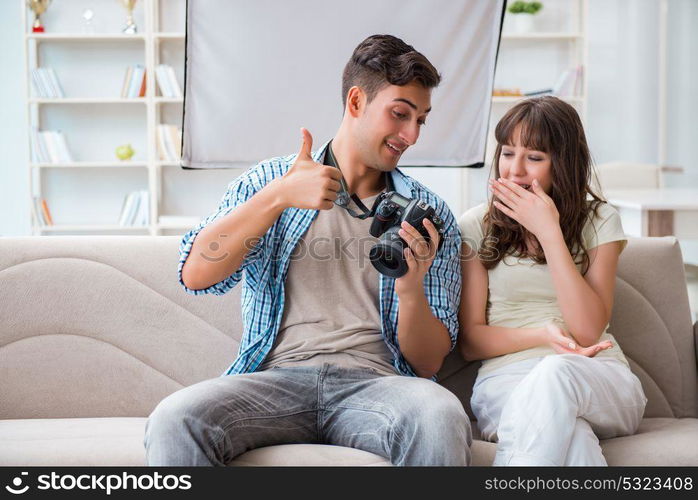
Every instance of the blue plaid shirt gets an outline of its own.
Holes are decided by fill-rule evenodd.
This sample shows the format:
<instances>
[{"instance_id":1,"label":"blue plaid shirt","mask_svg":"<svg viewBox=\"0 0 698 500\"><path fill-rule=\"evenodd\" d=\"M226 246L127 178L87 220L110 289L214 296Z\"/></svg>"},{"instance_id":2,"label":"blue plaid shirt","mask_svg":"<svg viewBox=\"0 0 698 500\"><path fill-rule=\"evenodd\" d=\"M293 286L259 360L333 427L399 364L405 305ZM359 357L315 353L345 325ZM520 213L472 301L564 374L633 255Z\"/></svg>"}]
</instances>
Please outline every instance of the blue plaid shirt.
<instances>
[{"instance_id":1,"label":"blue plaid shirt","mask_svg":"<svg viewBox=\"0 0 698 500\"><path fill-rule=\"evenodd\" d=\"M264 161L251 168L231 182L216 212L202 220L197 227L185 234L180 245L180 258L178 268L179 282L189 294L209 294L224 295L245 277L241 296L243 331L237 358L221 376L253 372L258 368L272 348L281 323L284 306L284 284L292 252L317 215L318 210L291 208L285 209L277 220L249 252L239 270L222 281L202 290L189 289L182 281L182 268L191 250L195 237L207 225L224 216L245 202L272 180L285 174L296 159L296 154ZM460 253L461 238L458 224L445 202L415 180L396 169L391 173L396 191L405 196L422 200L430 204L445 224L444 241L425 277L424 286L429 305L433 313L446 327L451 338L451 349L455 344L458 332L457 314L461 288ZM379 280L381 328L383 337L392 355L394 368L400 375L417 376L400 351L398 340L398 297L394 289L394 279L381 274ZM314 160L321 163L327 143L313 155Z\"/></svg>"}]
</instances>

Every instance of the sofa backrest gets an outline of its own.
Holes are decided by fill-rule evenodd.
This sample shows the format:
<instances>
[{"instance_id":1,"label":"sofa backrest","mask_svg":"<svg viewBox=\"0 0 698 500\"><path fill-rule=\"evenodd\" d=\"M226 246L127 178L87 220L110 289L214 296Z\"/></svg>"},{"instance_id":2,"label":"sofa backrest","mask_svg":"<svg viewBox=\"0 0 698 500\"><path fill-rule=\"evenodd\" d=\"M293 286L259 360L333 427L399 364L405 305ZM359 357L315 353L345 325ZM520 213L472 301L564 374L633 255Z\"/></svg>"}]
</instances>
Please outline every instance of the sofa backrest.
<instances>
[{"instance_id":1,"label":"sofa backrest","mask_svg":"<svg viewBox=\"0 0 698 500\"><path fill-rule=\"evenodd\" d=\"M185 293L176 279L179 236L55 236L41 237L0 238L0 419L31 418L147 416L162 398L183 387L221 374L235 357L242 330L239 305L240 286L223 296L195 296ZM611 328L641 380L650 400L646 416L697 416L695 350L680 252L673 238L633 239L621 257L616 298ZM458 395L469 410L469 395L479 363L466 363L452 352L440 372L440 382Z\"/></svg>"}]
</instances>

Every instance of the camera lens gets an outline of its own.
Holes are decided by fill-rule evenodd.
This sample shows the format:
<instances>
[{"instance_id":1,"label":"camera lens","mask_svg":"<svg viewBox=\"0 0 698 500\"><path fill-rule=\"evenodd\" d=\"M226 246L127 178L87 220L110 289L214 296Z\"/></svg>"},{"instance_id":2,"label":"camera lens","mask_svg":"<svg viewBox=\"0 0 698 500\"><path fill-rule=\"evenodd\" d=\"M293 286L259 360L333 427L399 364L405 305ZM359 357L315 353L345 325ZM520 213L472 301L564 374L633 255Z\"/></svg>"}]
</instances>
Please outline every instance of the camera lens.
<instances>
[{"instance_id":1,"label":"camera lens","mask_svg":"<svg viewBox=\"0 0 698 500\"><path fill-rule=\"evenodd\" d=\"M376 269L381 273L389 277L398 278L402 276L408 271L408 267L404 257L405 242L398 236L399 227L395 226L390 228L380 236L379 240L370 251L369 258Z\"/></svg>"}]
</instances>

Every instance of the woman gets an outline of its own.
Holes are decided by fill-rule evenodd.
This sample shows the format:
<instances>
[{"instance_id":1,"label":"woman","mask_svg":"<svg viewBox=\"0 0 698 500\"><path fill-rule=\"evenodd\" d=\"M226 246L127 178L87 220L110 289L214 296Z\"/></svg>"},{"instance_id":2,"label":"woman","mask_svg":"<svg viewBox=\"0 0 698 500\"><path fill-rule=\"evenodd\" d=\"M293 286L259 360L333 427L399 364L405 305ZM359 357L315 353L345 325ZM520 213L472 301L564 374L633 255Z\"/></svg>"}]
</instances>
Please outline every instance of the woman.
<instances>
[{"instance_id":1,"label":"woman","mask_svg":"<svg viewBox=\"0 0 698 500\"><path fill-rule=\"evenodd\" d=\"M622 351L606 331L611 314L617 261L626 241L617 212L591 191L591 158L581 121L573 107L554 97L542 97L521 101L504 116L495 129L496 146L490 202L468 210L459 220L463 236L463 286L460 315L460 352L466 360L483 360L473 391L471 405L484 439L499 441L494 465L606 465L598 440L636 432L647 402L639 380L630 370Z\"/></svg>"}]
</instances>

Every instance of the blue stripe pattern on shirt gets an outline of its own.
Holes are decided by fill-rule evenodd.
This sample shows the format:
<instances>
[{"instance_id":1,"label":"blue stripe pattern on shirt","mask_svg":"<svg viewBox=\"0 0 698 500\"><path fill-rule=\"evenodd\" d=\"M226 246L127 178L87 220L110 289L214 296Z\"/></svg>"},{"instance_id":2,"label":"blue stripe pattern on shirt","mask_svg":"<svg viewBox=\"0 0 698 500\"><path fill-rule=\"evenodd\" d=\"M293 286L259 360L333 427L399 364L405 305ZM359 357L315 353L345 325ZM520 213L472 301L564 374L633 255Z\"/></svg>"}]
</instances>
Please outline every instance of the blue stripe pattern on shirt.
<instances>
[{"instance_id":1,"label":"blue stripe pattern on shirt","mask_svg":"<svg viewBox=\"0 0 698 500\"><path fill-rule=\"evenodd\" d=\"M205 289L197 290L188 288L182 280L182 268L191 251L195 238L201 230L213 222L227 215L238 206L244 203L270 182L286 173L296 159L296 154L262 161L231 182L216 211L183 236L180 246L180 258L178 268L179 281L186 292L194 295L207 294L224 295L244 278L241 299L243 330L237 357L221 376L253 372L259 367L272 348L282 319L284 304L284 283L292 252L317 215L317 210L287 208L260 240L250 250L239 269L227 278ZM447 327L451 340L451 349L455 344L458 332L457 314L461 289L460 253L461 239L458 224L445 202L425 187L396 168L391 173L396 191L405 196L422 200L431 205L445 224L444 241L424 280L425 293L432 312ZM398 340L398 297L394 290L394 279L380 274L379 288L382 335L393 356L393 364L398 375L417 376L400 351ZM324 157L326 144L312 155L316 162Z\"/></svg>"}]
</instances>

